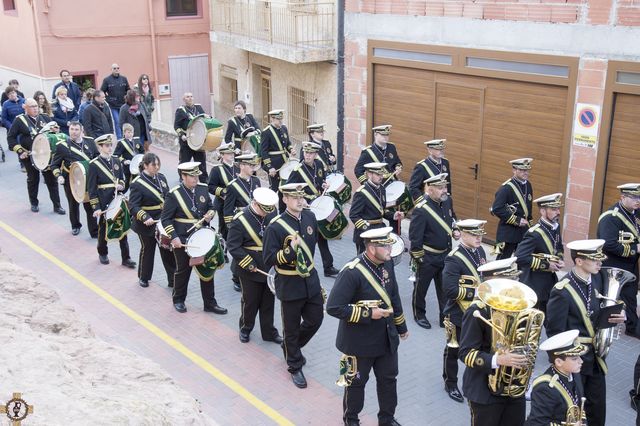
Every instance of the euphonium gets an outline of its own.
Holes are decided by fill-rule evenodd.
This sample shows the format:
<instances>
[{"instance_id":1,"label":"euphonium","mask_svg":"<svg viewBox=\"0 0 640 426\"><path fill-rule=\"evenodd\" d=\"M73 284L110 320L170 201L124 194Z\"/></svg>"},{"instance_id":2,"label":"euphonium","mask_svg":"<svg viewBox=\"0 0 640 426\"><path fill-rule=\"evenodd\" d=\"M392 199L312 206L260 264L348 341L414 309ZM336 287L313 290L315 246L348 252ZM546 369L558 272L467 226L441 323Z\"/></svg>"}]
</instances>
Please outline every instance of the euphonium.
<instances>
[{"instance_id":1,"label":"euphonium","mask_svg":"<svg viewBox=\"0 0 640 426\"><path fill-rule=\"evenodd\" d=\"M348 355L343 354L340 359L339 364L339 376L335 384L342 387L350 386L353 380L357 375L358 372L357 367L357 360L356 356Z\"/></svg>"},{"instance_id":2,"label":"euphonium","mask_svg":"<svg viewBox=\"0 0 640 426\"><path fill-rule=\"evenodd\" d=\"M635 275L627 271L617 268L607 267L601 269L607 272L608 280L608 287L606 295L597 295L598 298L602 300L600 305L601 309L618 303L622 287L628 282L636 279ZM609 352L612 341L616 339L616 327L611 327L598 330L594 340L594 348L596 354L604 360Z\"/></svg>"},{"instance_id":3,"label":"euphonium","mask_svg":"<svg viewBox=\"0 0 640 426\"><path fill-rule=\"evenodd\" d=\"M564 426L576 426L579 424L585 426L587 420L585 411L584 406L586 399L585 397L582 397L580 406L575 405L571 405L568 409L566 415L566 420L561 424Z\"/></svg>"},{"instance_id":4,"label":"euphonium","mask_svg":"<svg viewBox=\"0 0 640 426\"><path fill-rule=\"evenodd\" d=\"M479 311L475 311L474 316L482 320L492 328L492 352L497 353L509 352L524 354L527 358L527 366L522 368L506 366L500 366L488 378L490 391L499 396L518 397L525 395L534 368L544 319L544 312L531 308L537 301L537 297L531 288L519 282L508 279L494 279L483 282L478 288L478 297L490 307L491 319L484 319Z\"/></svg>"},{"instance_id":5,"label":"euphonium","mask_svg":"<svg viewBox=\"0 0 640 426\"><path fill-rule=\"evenodd\" d=\"M624 231L620 230L619 233L618 242L621 244L632 244L636 242L636 238L635 236L632 232Z\"/></svg>"}]
</instances>

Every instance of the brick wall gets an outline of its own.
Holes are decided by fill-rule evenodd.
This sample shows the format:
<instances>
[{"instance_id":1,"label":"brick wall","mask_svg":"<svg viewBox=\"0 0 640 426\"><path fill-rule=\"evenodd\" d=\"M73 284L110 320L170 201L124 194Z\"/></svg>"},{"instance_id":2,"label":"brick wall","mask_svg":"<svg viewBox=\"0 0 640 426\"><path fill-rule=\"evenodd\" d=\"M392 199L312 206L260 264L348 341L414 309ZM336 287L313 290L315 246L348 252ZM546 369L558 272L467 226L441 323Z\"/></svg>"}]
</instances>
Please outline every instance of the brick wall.
<instances>
[{"instance_id":1,"label":"brick wall","mask_svg":"<svg viewBox=\"0 0 640 426\"><path fill-rule=\"evenodd\" d=\"M367 111L367 55L366 42L359 43L354 40L345 40L345 124L344 139L345 143L344 164L345 173L354 181L353 171L361 150L367 144L365 140Z\"/></svg>"}]
</instances>

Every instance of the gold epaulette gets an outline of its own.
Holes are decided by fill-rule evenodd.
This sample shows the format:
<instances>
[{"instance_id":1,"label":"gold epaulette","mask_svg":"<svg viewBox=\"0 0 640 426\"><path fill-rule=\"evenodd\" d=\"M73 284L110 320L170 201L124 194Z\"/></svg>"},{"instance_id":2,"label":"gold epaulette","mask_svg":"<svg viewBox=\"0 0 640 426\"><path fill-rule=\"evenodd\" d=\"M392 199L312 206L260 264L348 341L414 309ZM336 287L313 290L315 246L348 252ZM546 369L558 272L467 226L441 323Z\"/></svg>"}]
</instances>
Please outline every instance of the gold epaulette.
<instances>
[{"instance_id":1,"label":"gold epaulette","mask_svg":"<svg viewBox=\"0 0 640 426\"><path fill-rule=\"evenodd\" d=\"M204 183L200 182L198 182L197 185L204 186L208 188L208 185Z\"/></svg>"},{"instance_id":2,"label":"gold epaulette","mask_svg":"<svg viewBox=\"0 0 640 426\"><path fill-rule=\"evenodd\" d=\"M563 290L565 286L569 282L567 278L563 279L554 285L554 288L558 290Z\"/></svg>"},{"instance_id":3,"label":"gold epaulette","mask_svg":"<svg viewBox=\"0 0 640 426\"><path fill-rule=\"evenodd\" d=\"M364 186L360 186L355 192L359 192L363 190Z\"/></svg>"},{"instance_id":4,"label":"gold epaulette","mask_svg":"<svg viewBox=\"0 0 640 426\"><path fill-rule=\"evenodd\" d=\"M94 158L89 161L91 163L93 163L97 161L100 157L98 156Z\"/></svg>"},{"instance_id":5,"label":"gold epaulette","mask_svg":"<svg viewBox=\"0 0 640 426\"><path fill-rule=\"evenodd\" d=\"M235 220L242 215L243 215L243 211L240 211L238 212L234 215L232 220Z\"/></svg>"},{"instance_id":6,"label":"gold epaulette","mask_svg":"<svg viewBox=\"0 0 640 426\"><path fill-rule=\"evenodd\" d=\"M131 183L132 184L136 182L140 179L140 176L138 176L132 180Z\"/></svg>"},{"instance_id":7,"label":"gold epaulette","mask_svg":"<svg viewBox=\"0 0 640 426\"><path fill-rule=\"evenodd\" d=\"M179 189L181 185L176 185L178 186L173 186L175 187L171 188L169 192L173 192Z\"/></svg>"},{"instance_id":8,"label":"gold epaulette","mask_svg":"<svg viewBox=\"0 0 640 426\"><path fill-rule=\"evenodd\" d=\"M418 209L416 208L421 208L426 202L427 201L423 199L422 201L421 201L417 204L416 204L415 208Z\"/></svg>"},{"instance_id":9,"label":"gold epaulette","mask_svg":"<svg viewBox=\"0 0 640 426\"><path fill-rule=\"evenodd\" d=\"M512 180L510 179L506 180L506 181L502 183L502 186L506 185Z\"/></svg>"},{"instance_id":10,"label":"gold epaulette","mask_svg":"<svg viewBox=\"0 0 640 426\"><path fill-rule=\"evenodd\" d=\"M360 258L356 258L351 261L345 264L341 269L341 271L345 269L346 268L350 269L354 269L359 262L360 262Z\"/></svg>"},{"instance_id":11,"label":"gold epaulette","mask_svg":"<svg viewBox=\"0 0 640 426\"><path fill-rule=\"evenodd\" d=\"M458 246L454 248L448 253L448 256L451 256L455 254L459 248L459 246Z\"/></svg>"},{"instance_id":12,"label":"gold epaulette","mask_svg":"<svg viewBox=\"0 0 640 426\"><path fill-rule=\"evenodd\" d=\"M540 227L540 224L539 223L534 225L528 229L528 232L533 232Z\"/></svg>"}]
</instances>

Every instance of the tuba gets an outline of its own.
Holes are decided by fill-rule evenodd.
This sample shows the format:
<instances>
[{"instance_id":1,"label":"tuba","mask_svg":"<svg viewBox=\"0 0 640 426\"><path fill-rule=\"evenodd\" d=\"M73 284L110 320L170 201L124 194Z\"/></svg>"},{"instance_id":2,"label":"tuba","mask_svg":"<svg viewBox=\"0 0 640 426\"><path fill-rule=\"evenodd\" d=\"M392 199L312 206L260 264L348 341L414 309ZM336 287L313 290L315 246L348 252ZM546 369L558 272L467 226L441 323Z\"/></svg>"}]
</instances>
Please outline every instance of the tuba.
<instances>
[{"instance_id":1,"label":"tuba","mask_svg":"<svg viewBox=\"0 0 640 426\"><path fill-rule=\"evenodd\" d=\"M475 311L473 315L483 321L492 328L492 351L496 353L511 352L523 354L527 357L527 366L522 368L506 366L499 366L488 378L490 391L495 395L511 397L520 397L525 394L534 368L538 350L539 341L544 319L544 312L532 308L538 300L534 291L526 285L511 279L491 279L480 284L477 291L478 297L490 308L491 318L486 320L479 311Z\"/></svg>"},{"instance_id":2,"label":"tuba","mask_svg":"<svg viewBox=\"0 0 640 426\"><path fill-rule=\"evenodd\" d=\"M608 287L606 295L596 294L596 297L602 300L600 307L604 308L623 302L618 302L622 288L627 282L636 280L635 275L627 271L617 268L609 267L605 267L601 269L607 272L608 280ZM619 337L619 333L616 332L617 327L610 327L598 330L594 339L594 348L596 355L603 359L608 355L610 347L613 341Z\"/></svg>"}]
</instances>

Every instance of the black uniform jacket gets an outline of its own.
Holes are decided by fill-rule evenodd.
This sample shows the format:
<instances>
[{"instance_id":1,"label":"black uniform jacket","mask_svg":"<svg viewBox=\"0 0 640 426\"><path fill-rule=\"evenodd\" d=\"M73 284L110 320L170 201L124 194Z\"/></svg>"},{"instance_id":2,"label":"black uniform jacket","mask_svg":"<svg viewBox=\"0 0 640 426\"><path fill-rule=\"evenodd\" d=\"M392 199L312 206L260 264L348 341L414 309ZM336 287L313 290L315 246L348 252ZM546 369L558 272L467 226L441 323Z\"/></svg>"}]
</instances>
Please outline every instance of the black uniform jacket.
<instances>
[{"instance_id":1,"label":"black uniform jacket","mask_svg":"<svg viewBox=\"0 0 640 426\"><path fill-rule=\"evenodd\" d=\"M328 299L327 306L328 314L340 319L336 341L336 347L345 354L366 357L375 357L396 352L399 344L399 334L407 333L407 327L397 284L392 260L377 266L362 254L343 267L335 282ZM356 305L359 300L383 300L381 308L393 307L393 314L386 318L372 319L371 314L372 308Z\"/></svg>"},{"instance_id":2,"label":"black uniform jacket","mask_svg":"<svg viewBox=\"0 0 640 426\"><path fill-rule=\"evenodd\" d=\"M105 212L110 202L114 199L116 192L116 188L118 184L124 186L124 174L122 166L118 158L112 155L109 160L99 156L91 160L89 164L88 177L88 182L89 202L94 211L99 209Z\"/></svg>"},{"instance_id":3,"label":"black uniform jacket","mask_svg":"<svg viewBox=\"0 0 640 426\"><path fill-rule=\"evenodd\" d=\"M256 132L260 133L260 127L253 115L247 113L243 119L236 116L232 117L228 120L224 140L227 144L233 142L236 149L241 149L241 145L243 140L242 133L246 128L253 127Z\"/></svg>"},{"instance_id":4,"label":"black uniform jacket","mask_svg":"<svg viewBox=\"0 0 640 426\"><path fill-rule=\"evenodd\" d=\"M413 169L408 187L415 204L419 202L423 199L424 193L424 180L442 173L448 173L448 183L447 185L448 193L451 194L451 181L452 181L449 161L444 157L439 164L435 162L429 157L417 163Z\"/></svg>"},{"instance_id":5,"label":"black uniform jacket","mask_svg":"<svg viewBox=\"0 0 640 426\"><path fill-rule=\"evenodd\" d=\"M236 266L235 271L241 280L263 283L267 283L267 277L257 272L251 272L256 268L268 273L263 258L263 242L264 230L269 223L276 215L275 211L262 218L252 211L251 207L247 206L240 212L234 216L229 228L228 236L226 241L228 250L235 261Z\"/></svg>"},{"instance_id":6,"label":"black uniform jacket","mask_svg":"<svg viewBox=\"0 0 640 426\"><path fill-rule=\"evenodd\" d=\"M186 131L191 120L197 116L205 113L203 107L199 104L194 104L192 108L189 108L185 105L178 107L175 113L174 124L174 128L179 137L179 141L181 141L181 136L186 133Z\"/></svg>"},{"instance_id":7,"label":"black uniform jacket","mask_svg":"<svg viewBox=\"0 0 640 426\"><path fill-rule=\"evenodd\" d=\"M542 219L538 223L527 230L524 236L523 240L519 243L515 253L519 270L523 272L518 281L525 283L535 291L539 300L548 300L549 294L554 284L558 281L556 273L549 269L549 261L542 259L533 257L533 254L549 254L556 255L562 258L564 252L561 234L560 225L554 229L550 224Z\"/></svg>"},{"instance_id":8,"label":"black uniform jacket","mask_svg":"<svg viewBox=\"0 0 640 426\"><path fill-rule=\"evenodd\" d=\"M144 154L144 146L140 141L139 137L133 137L133 140L127 140L123 138L118 141L115 147L113 155L117 156L121 161L128 160L130 161L134 155L140 154Z\"/></svg>"},{"instance_id":9,"label":"black uniform jacket","mask_svg":"<svg viewBox=\"0 0 640 426\"><path fill-rule=\"evenodd\" d=\"M326 171L336 164L336 160L332 161L328 158L331 156L334 156L332 148L330 141L322 139L321 143L322 149L319 150L317 159L322 162L323 166ZM299 158L302 159L304 158L303 154L303 150L301 147L299 154Z\"/></svg>"},{"instance_id":10,"label":"black uniform jacket","mask_svg":"<svg viewBox=\"0 0 640 426\"><path fill-rule=\"evenodd\" d=\"M229 224L232 220L234 215L238 209L248 206L253 196L253 190L261 186L259 177L253 176L249 176L248 180L246 180L238 175L238 176L229 183L224 201L223 215L225 223Z\"/></svg>"},{"instance_id":11,"label":"black uniform jacket","mask_svg":"<svg viewBox=\"0 0 640 426\"><path fill-rule=\"evenodd\" d=\"M287 127L283 124L279 129L270 124L262 130L261 137L260 156L262 159L263 170L267 171L271 168L279 170L284 163L288 161L292 149L293 149L290 141Z\"/></svg>"},{"instance_id":12,"label":"black uniform jacket","mask_svg":"<svg viewBox=\"0 0 640 426\"><path fill-rule=\"evenodd\" d=\"M371 162L383 162L387 163L386 169L389 174L395 172L396 167L398 164L402 164L398 155L396 147L394 144L389 142L384 150L375 143L363 149L357 162L354 171L356 177L361 184L367 179L364 165ZM385 181L389 176L385 175ZM396 179L391 177L391 181Z\"/></svg>"},{"instance_id":13,"label":"black uniform jacket","mask_svg":"<svg viewBox=\"0 0 640 426\"><path fill-rule=\"evenodd\" d=\"M133 219L132 224L132 229L137 233L142 235L151 236L155 235L156 225L148 226L143 223L148 219L160 220L161 214L164 204L164 200L168 193L169 189L166 178L163 174L159 173L153 178L149 176L144 172L141 172L139 176L132 181L129 191L129 208Z\"/></svg>"},{"instance_id":14,"label":"black uniform jacket","mask_svg":"<svg viewBox=\"0 0 640 426\"><path fill-rule=\"evenodd\" d=\"M550 366L545 372L534 380L532 385L531 402L531 410L525 426L540 426L561 425L566 419L566 414L569 407L568 402L571 401L571 405L575 405L580 406L580 400L584 394L581 378L579 374L575 374L571 375L571 379Z\"/></svg>"},{"instance_id":15,"label":"black uniform jacket","mask_svg":"<svg viewBox=\"0 0 640 426\"><path fill-rule=\"evenodd\" d=\"M72 163L78 161L86 161L88 162L99 155L97 147L95 144L93 139L88 137L83 137L79 143L74 142L70 138L56 143L56 150L51 167L54 175L56 177L62 174L63 177L67 178Z\"/></svg>"},{"instance_id":16,"label":"black uniform jacket","mask_svg":"<svg viewBox=\"0 0 640 426\"><path fill-rule=\"evenodd\" d=\"M236 176L239 172L239 167L235 165L229 165L223 162L219 163L221 164L214 165L209 174L209 180L208 185L209 191L214 197L214 208L222 210L228 185Z\"/></svg>"},{"instance_id":17,"label":"black uniform jacket","mask_svg":"<svg viewBox=\"0 0 640 426\"><path fill-rule=\"evenodd\" d=\"M491 210L492 214L498 217L499 221L496 238L497 242L519 243L522 239L528 227L519 227L520 220L524 218L531 224L532 218L532 188L531 184L528 180L524 185L513 178L504 182L495 194L495 198Z\"/></svg>"},{"instance_id":18,"label":"black uniform jacket","mask_svg":"<svg viewBox=\"0 0 640 426\"><path fill-rule=\"evenodd\" d=\"M275 267L276 273L275 281L276 295L281 301L291 301L314 297L321 292L319 277L313 263L318 233L317 222L313 213L307 210L302 210L300 220L286 211L277 216L270 222L265 231L263 257L266 268ZM296 251L290 245L288 237L292 236L297 232L303 240L301 244L305 264L309 269L310 275L306 277L300 276L296 269L298 258Z\"/></svg>"},{"instance_id":19,"label":"black uniform jacket","mask_svg":"<svg viewBox=\"0 0 640 426\"><path fill-rule=\"evenodd\" d=\"M19 114L14 120L7 134L7 140L9 149L15 152L19 155L25 150L30 151L32 148L33 139L46 124L52 120L49 116L42 114L38 114L34 119L24 114Z\"/></svg>"},{"instance_id":20,"label":"black uniform jacket","mask_svg":"<svg viewBox=\"0 0 640 426\"><path fill-rule=\"evenodd\" d=\"M166 232L172 239L179 237L182 243L185 243L191 232L187 231L206 214L213 209L213 205L207 189L207 185L199 182L192 192L182 184L171 189L165 198L165 202L161 214L161 222Z\"/></svg>"},{"instance_id":21,"label":"black uniform jacket","mask_svg":"<svg viewBox=\"0 0 640 426\"><path fill-rule=\"evenodd\" d=\"M433 260L442 262L447 253L451 252L452 246L452 228L455 216L453 211L451 199L449 198L443 202L438 202L427 196L424 200L417 205L413 212L409 232L410 239L411 243L410 250L411 257L420 263L425 262L429 262Z\"/></svg>"},{"instance_id":22,"label":"black uniform jacket","mask_svg":"<svg viewBox=\"0 0 640 426\"><path fill-rule=\"evenodd\" d=\"M618 267L634 273L639 254L636 249L636 247L640 239L640 221L636 210L632 213L628 211L618 203L617 203L599 217L597 231L597 238L606 240L603 249L608 258L602 263L606 266ZM619 231L630 232L635 238L634 243L618 243Z\"/></svg>"},{"instance_id":23,"label":"black uniform jacket","mask_svg":"<svg viewBox=\"0 0 640 426\"><path fill-rule=\"evenodd\" d=\"M349 213L349 218L355 227L353 241L355 242L361 233L369 229L379 228L384 226L382 219L392 220L394 212L386 207L386 193L384 187L381 185L377 187L367 180L362 186L355 191Z\"/></svg>"},{"instance_id":24,"label":"black uniform jacket","mask_svg":"<svg viewBox=\"0 0 640 426\"><path fill-rule=\"evenodd\" d=\"M590 350L582 356L583 364L580 374L587 375L592 375L594 361L598 362L603 371L607 371L605 362L594 354L593 338L598 331L596 327L600 310L600 301L596 297L596 291L605 296L608 288L608 277L603 269L599 274L591 274L591 290L590 303L588 303L589 293L587 284L572 271L566 275L552 288L546 314L547 323L546 330L549 337L565 331L575 329L579 330L579 338Z\"/></svg>"},{"instance_id":25,"label":"black uniform jacket","mask_svg":"<svg viewBox=\"0 0 640 426\"><path fill-rule=\"evenodd\" d=\"M323 190L322 186L325 180L326 176L325 168L321 160L315 159L313 165L309 166L304 162L299 164L291 173L286 183L306 183L307 185L304 189L306 194L305 198L309 201L313 200L322 194Z\"/></svg>"},{"instance_id":26,"label":"black uniform jacket","mask_svg":"<svg viewBox=\"0 0 640 426\"><path fill-rule=\"evenodd\" d=\"M475 285L479 284L481 280L477 268L486 262L486 255L483 248L480 247L474 251L457 246L445 257L443 273L443 286L445 295L447 299L444 314L450 316L450 321L460 328L462 324L462 318L467 306L474 300L475 294L475 289L468 287L462 287L460 284L460 279L463 275L475 278ZM466 284L472 285L471 280Z\"/></svg>"}]
</instances>

